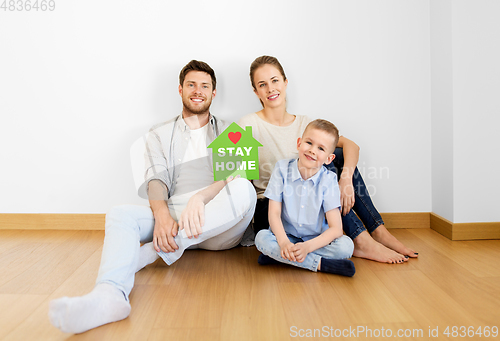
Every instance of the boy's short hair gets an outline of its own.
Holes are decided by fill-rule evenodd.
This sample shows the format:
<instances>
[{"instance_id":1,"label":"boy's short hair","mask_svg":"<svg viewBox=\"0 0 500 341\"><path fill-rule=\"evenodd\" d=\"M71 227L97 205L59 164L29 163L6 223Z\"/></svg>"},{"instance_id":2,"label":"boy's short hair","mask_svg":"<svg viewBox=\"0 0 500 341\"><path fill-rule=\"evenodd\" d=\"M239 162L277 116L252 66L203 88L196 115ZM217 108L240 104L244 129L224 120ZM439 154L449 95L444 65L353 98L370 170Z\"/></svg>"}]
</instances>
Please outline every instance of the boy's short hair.
<instances>
[{"instance_id":1,"label":"boy's short hair","mask_svg":"<svg viewBox=\"0 0 500 341\"><path fill-rule=\"evenodd\" d=\"M179 75L179 81L181 86L183 86L183 83L187 74L191 71L199 71L204 72L211 76L213 89L211 90L216 90L216 78L214 70L206 63L201 61L193 60L191 60L188 64L184 66Z\"/></svg>"},{"instance_id":2,"label":"boy's short hair","mask_svg":"<svg viewBox=\"0 0 500 341\"><path fill-rule=\"evenodd\" d=\"M322 119L318 119L311 121L306 127L304 131L304 132L311 128L312 128L324 131L334 137L334 141L333 145L332 154L335 149L339 139L339 131L336 126L332 123L326 120Z\"/></svg>"}]
</instances>

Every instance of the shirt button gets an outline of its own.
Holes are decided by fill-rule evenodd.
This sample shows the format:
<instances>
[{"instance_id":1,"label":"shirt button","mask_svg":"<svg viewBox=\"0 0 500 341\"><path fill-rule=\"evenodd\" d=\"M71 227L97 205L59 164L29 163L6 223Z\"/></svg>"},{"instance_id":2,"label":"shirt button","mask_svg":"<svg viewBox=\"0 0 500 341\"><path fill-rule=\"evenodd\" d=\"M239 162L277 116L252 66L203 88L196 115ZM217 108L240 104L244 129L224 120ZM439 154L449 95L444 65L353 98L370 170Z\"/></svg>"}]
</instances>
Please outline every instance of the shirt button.
<instances>
[{"instance_id":1,"label":"shirt button","mask_svg":"<svg viewBox=\"0 0 500 341\"><path fill-rule=\"evenodd\" d=\"M304 205L302 205L301 208L304 208Z\"/></svg>"},{"instance_id":2,"label":"shirt button","mask_svg":"<svg viewBox=\"0 0 500 341\"><path fill-rule=\"evenodd\" d=\"M299 227L303 226L301 225L303 224L299 224Z\"/></svg>"},{"instance_id":3,"label":"shirt button","mask_svg":"<svg viewBox=\"0 0 500 341\"><path fill-rule=\"evenodd\" d=\"M182 159L178 159L179 163L181 160Z\"/></svg>"}]
</instances>

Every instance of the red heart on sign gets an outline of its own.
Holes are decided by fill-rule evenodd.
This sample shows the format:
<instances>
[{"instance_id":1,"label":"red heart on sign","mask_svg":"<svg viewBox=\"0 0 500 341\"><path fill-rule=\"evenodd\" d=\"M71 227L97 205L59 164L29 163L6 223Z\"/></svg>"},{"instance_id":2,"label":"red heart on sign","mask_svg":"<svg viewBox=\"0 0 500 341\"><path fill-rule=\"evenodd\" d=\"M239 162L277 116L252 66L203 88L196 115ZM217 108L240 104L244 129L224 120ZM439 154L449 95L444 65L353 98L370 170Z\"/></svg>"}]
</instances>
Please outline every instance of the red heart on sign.
<instances>
[{"instance_id":1,"label":"red heart on sign","mask_svg":"<svg viewBox=\"0 0 500 341\"><path fill-rule=\"evenodd\" d=\"M237 133L231 132L229 132L228 136L231 141L235 144L240 140L241 136L241 132L235 132Z\"/></svg>"}]
</instances>

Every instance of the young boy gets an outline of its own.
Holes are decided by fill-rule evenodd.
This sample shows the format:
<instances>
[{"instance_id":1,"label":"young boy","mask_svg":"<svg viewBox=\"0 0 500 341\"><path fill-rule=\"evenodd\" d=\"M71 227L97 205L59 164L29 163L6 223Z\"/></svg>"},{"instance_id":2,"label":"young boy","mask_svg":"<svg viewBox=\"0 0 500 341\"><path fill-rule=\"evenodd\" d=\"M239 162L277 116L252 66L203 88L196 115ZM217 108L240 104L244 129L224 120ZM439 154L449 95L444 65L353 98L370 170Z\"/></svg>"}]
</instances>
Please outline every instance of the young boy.
<instances>
[{"instance_id":1,"label":"young boy","mask_svg":"<svg viewBox=\"0 0 500 341\"><path fill-rule=\"evenodd\" d=\"M311 270L337 274L347 276L353 276L356 270L352 261L346 259L352 256L354 245L351 239L343 234L340 209L340 196L336 175L322 166L333 161L335 148L339 137L338 129L331 123L325 120L318 119L309 123L302 136L297 141L298 159L280 160L276 164L264 194L269 200L269 216L270 230L260 230L255 239L255 245L263 254L259 256L259 264L263 265L278 262L286 263Z\"/></svg>"}]
</instances>

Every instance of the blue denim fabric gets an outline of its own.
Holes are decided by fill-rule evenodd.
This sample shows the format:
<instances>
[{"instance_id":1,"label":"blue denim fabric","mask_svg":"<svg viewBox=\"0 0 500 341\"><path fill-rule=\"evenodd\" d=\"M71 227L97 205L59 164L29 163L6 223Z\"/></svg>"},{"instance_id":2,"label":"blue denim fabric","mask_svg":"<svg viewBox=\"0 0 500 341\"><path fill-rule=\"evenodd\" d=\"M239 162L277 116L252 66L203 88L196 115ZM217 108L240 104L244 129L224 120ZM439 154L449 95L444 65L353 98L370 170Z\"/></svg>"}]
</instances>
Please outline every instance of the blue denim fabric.
<instances>
[{"instance_id":1,"label":"blue denim fabric","mask_svg":"<svg viewBox=\"0 0 500 341\"><path fill-rule=\"evenodd\" d=\"M255 245L260 252L280 262L307 269L312 271L317 272L319 262L321 258L334 259L345 259L351 257L354 249L354 245L351 239L344 235L334 240L329 244L308 254L302 263L296 262L285 259L281 257L281 249L273 232L269 229L259 231L255 239ZM293 243L303 242L303 240L287 233L289 240Z\"/></svg>"},{"instance_id":2,"label":"blue denim fabric","mask_svg":"<svg viewBox=\"0 0 500 341\"><path fill-rule=\"evenodd\" d=\"M355 197L355 204L348 214L342 217L343 229L346 235L353 239L366 229L371 234L376 228L384 223L379 213L375 207L361 175L356 166L353 176L353 182ZM328 165L325 165L328 169L336 173L339 180L340 178L344 163L343 148L336 148L334 161Z\"/></svg>"}]
</instances>

